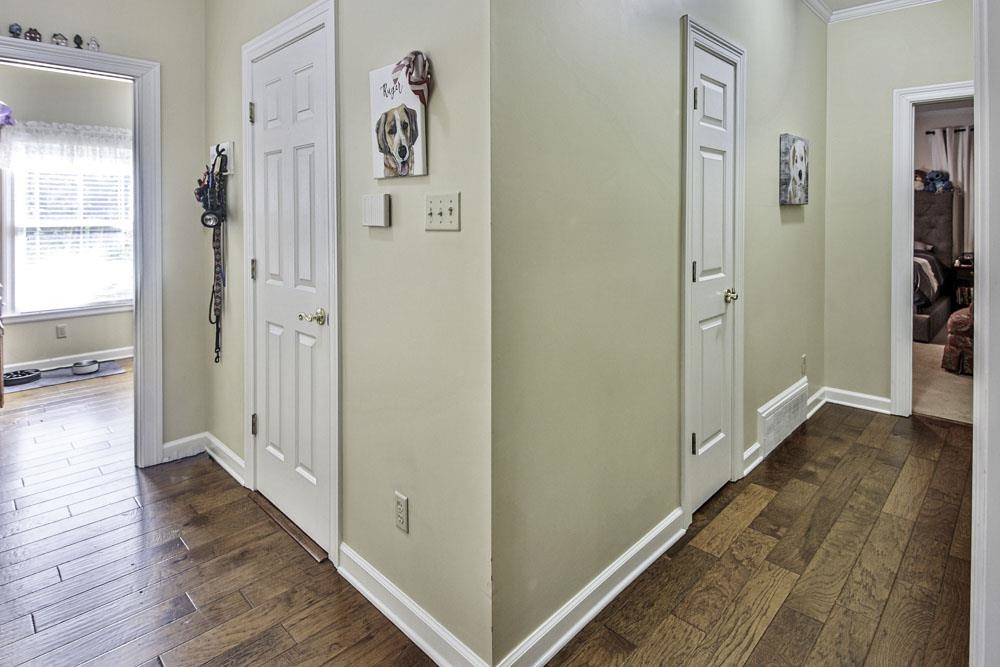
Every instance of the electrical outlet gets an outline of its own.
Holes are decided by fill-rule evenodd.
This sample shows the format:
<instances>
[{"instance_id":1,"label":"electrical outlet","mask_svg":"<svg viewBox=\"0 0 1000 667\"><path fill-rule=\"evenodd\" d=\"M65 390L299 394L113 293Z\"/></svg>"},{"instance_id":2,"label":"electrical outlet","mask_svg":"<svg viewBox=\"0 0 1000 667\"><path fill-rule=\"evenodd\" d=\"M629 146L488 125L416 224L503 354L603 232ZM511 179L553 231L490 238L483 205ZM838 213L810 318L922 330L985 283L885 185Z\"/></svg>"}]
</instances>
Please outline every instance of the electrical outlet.
<instances>
[{"instance_id":1,"label":"electrical outlet","mask_svg":"<svg viewBox=\"0 0 1000 667\"><path fill-rule=\"evenodd\" d=\"M55 333L56 339L66 339L68 335L67 332L67 324L57 324L55 328Z\"/></svg>"},{"instance_id":2,"label":"electrical outlet","mask_svg":"<svg viewBox=\"0 0 1000 667\"><path fill-rule=\"evenodd\" d=\"M807 374L807 355L803 354L801 358L801 373L803 376Z\"/></svg>"},{"instance_id":3,"label":"electrical outlet","mask_svg":"<svg viewBox=\"0 0 1000 667\"><path fill-rule=\"evenodd\" d=\"M395 490L395 524L398 529L405 533L409 533L408 501L408 497Z\"/></svg>"},{"instance_id":4,"label":"electrical outlet","mask_svg":"<svg viewBox=\"0 0 1000 667\"><path fill-rule=\"evenodd\" d=\"M460 192L437 195L427 195L425 207L425 231L460 231Z\"/></svg>"}]
</instances>

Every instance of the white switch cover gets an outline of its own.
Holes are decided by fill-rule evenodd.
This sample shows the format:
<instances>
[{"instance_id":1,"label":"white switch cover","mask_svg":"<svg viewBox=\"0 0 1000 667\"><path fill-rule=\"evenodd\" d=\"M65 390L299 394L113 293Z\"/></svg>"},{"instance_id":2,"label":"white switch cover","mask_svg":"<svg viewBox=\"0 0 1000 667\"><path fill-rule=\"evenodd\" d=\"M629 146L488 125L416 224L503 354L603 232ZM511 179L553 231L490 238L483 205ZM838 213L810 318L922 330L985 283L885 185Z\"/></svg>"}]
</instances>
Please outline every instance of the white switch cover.
<instances>
[{"instance_id":1,"label":"white switch cover","mask_svg":"<svg viewBox=\"0 0 1000 667\"><path fill-rule=\"evenodd\" d=\"M426 196L425 215L425 231L460 231L460 192Z\"/></svg>"},{"instance_id":2,"label":"white switch cover","mask_svg":"<svg viewBox=\"0 0 1000 667\"><path fill-rule=\"evenodd\" d=\"M209 151L209 156L206 164L211 165L215 158L217 149L221 148L226 153L227 159L227 168L225 174L228 175L233 175L235 172L234 142L230 141L211 145Z\"/></svg>"},{"instance_id":3,"label":"white switch cover","mask_svg":"<svg viewBox=\"0 0 1000 667\"><path fill-rule=\"evenodd\" d=\"M363 196L363 210L362 225L372 227L389 227L391 223L391 202L389 194L371 194Z\"/></svg>"}]
</instances>

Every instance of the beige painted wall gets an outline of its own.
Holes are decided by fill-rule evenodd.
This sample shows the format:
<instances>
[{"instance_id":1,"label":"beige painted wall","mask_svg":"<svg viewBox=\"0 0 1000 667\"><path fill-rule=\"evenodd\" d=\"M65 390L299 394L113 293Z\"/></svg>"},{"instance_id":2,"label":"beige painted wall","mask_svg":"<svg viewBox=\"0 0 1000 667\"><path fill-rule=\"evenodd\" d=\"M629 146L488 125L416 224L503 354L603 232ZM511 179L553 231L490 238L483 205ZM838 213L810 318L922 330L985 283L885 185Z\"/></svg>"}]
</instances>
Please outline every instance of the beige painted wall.
<instances>
[{"instance_id":1,"label":"beige painted wall","mask_svg":"<svg viewBox=\"0 0 1000 667\"><path fill-rule=\"evenodd\" d=\"M754 409L799 378L800 355L809 354L813 382L823 380L823 277L826 41L824 24L797 0L621 3L592 0L537 2L505 0L492 3L493 137L493 457L494 659L499 659L679 504L681 321L682 16L686 12L746 47L749 52L747 269L742 305L746 310L746 444L754 443ZM811 139L810 205L782 210L777 205L778 135L787 130Z\"/></svg>"},{"instance_id":2,"label":"beige painted wall","mask_svg":"<svg viewBox=\"0 0 1000 667\"><path fill-rule=\"evenodd\" d=\"M483 657L490 656L489 302L489 27L486 1L442 0L419 7L401 0L337 3L341 300L342 321L343 539ZM399 59L411 49L422 49L431 55L437 85L428 109L430 176L376 182L371 175L368 72ZM309 3L300 0L277 2L208 0L209 63L208 137L212 141L241 140L240 45ZM211 372L212 432L238 452L242 452L242 382L240 328L243 280L241 178L232 180L229 250L231 261L225 363ZM455 234L423 232L424 195L453 190L462 192L462 232ZM359 223L363 193L391 193L394 224L387 230L370 230ZM410 533L406 536L394 527L391 498L397 488L410 498ZM406 16L405 20L385 21L385 16Z\"/></svg>"},{"instance_id":3,"label":"beige painted wall","mask_svg":"<svg viewBox=\"0 0 1000 667\"><path fill-rule=\"evenodd\" d=\"M133 120L132 84L127 82L0 64L0 96L14 110L16 119L131 128ZM4 361L8 365L133 346L133 315L128 312L93 316L65 318L55 321L6 323ZM67 324L68 336L64 339L55 339L56 323Z\"/></svg>"},{"instance_id":4,"label":"beige painted wall","mask_svg":"<svg viewBox=\"0 0 1000 667\"><path fill-rule=\"evenodd\" d=\"M826 253L826 352L828 386L888 398L890 387L890 265L892 149L892 93L896 88L972 80L971 0L947 0L937 3L829 26L828 115L828 183Z\"/></svg>"},{"instance_id":5,"label":"beige painted wall","mask_svg":"<svg viewBox=\"0 0 1000 667\"><path fill-rule=\"evenodd\" d=\"M199 333L209 328L205 313L211 268L207 253L195 252L208 247L198 222L198 209L191 193L204 157L205 59L204 0L133 0L126 2L109 0L69 3L59 0L5 0L0 7L0 26L16 21L26 28L33 25L47 36L55 32L98 36L103 51L161 62L163 260L164 394L164 417L165 439L170 440L207 430L208 416L206 384L190 380L205 376L205 367L211 364L207 339Z\"/></svg>"}]
</instances>

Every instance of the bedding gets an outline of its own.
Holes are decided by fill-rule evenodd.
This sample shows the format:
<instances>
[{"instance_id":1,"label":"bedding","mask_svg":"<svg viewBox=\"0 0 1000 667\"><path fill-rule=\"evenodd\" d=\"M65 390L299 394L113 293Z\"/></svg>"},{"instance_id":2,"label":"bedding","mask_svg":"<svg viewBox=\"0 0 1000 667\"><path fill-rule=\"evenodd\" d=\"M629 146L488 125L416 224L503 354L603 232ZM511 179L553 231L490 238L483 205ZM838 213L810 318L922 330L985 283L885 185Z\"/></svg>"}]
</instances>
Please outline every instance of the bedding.
<instances>
[{"instance_id":1,"label":"bedding","mask_svg":"<svg viewBox=\"0 0 1000 667\"><path fill-rule=\"evenodd\" d=\"M938 259L932 253L915 250L913 262L913 304L918 311L930 307L944 291L945 276L943 267Z\"/></svg>"}]
</instances>

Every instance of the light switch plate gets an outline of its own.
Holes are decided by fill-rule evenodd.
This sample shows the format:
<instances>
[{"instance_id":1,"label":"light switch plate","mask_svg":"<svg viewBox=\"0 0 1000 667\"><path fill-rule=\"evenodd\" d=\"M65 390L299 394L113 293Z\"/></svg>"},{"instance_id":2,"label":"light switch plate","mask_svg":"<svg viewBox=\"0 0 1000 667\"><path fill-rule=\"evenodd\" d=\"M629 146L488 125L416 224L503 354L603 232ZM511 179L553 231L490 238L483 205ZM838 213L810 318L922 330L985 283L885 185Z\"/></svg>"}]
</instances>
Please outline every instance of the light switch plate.
<instances>
[{"instance_id":1,"label":"light switch plate","mask_svg":"<svg viewBox=\"0 0 1000 667\"><path fill-rule=\"evenodd\" d=\"M362 225L370 227L389 227L391 223L391 200L389 194L367 194L363 196L363 212Z\"/></svg>"},{"instance_id":2,"label":"light switch plate","mask_svg":"<svg viewBox=\"0 0 1000 667\"><path fill-rule=\"evenodd\" d=\"M425 215L425 231L460 231L460 192L449 193L426 196Z\"/></svg>"}]
</instances>

